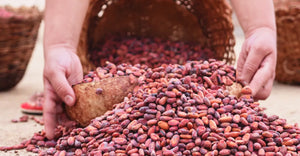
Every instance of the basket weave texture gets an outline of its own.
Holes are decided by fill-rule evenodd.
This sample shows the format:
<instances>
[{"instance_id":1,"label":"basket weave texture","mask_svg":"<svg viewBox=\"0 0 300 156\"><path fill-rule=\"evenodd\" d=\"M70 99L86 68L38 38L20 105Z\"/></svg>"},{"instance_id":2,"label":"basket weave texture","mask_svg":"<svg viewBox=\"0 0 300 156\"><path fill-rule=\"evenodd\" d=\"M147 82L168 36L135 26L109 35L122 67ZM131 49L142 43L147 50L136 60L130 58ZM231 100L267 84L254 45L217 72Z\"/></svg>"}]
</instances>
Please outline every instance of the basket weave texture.
<instances>
[{"instance_id":1,"label":"basket weave texture","mask_svg":"<svg viewBox=\"0 0 300 156\"><path fill-rule=\"evenodd\" d=\"M233 49L235 42L233 34L233 28L231 16L232 10L225 0L214 1L198 0L111 0L91 0L87 14L83 25L78 48L78 55L82 63L84 72L95 69L95 65L90 60L90 56L89 51L99 49L99 47L108 37L116 35L124 36L145 37L157 37L165 40L176 41L181 41L191 43L199 43L202 47L211 49L214 53L215 59L224 60L232 65L235 60L234 50Z\"/></svg>"},{"instance_id":2,"label":"basket weave texture","mask_svg":"<svg viewBox=\"0 0 300 156\"><path fill-rule=\"evenodd\" d=\"M27 7L13 8L9 6L0 7L0 28L1 32L0 39L0 90L7 90L15 86L22 78L25 72L28 63L31 57L32 52L35 45L36 40L40 23L42 18L42 13L35 7Z\"/></svg>"},{"instance_id":3,"label":"basket weave texture","mask_svg":"<svg viewBox=\"0 0 300 156\"><path fill-rule=\"evenodd\" d=\"M278 82L292 84L300 84L300 26L300 0L274 0L276 17L277 31L277 39L278 57L276 71L276 79Z\"/></svg>"}]
</instances>

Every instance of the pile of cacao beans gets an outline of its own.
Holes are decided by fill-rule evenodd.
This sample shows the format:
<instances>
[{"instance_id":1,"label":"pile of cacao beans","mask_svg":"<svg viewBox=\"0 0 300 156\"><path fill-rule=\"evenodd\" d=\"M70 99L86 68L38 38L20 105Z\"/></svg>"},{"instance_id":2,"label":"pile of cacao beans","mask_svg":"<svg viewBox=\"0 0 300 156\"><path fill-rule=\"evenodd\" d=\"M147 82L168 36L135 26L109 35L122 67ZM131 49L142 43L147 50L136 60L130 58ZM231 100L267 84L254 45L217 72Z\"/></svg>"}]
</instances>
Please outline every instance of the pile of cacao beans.
<instances>
[{"instance_id":1,"label":"pile of cacao beans","mask_svg":"<svg viewBox=\"0 0 300 156\"><path fill-rule=\"evenodd\" d=\"M240 98L230 94L226 87L236 83L234 68L222 62L211 59L207 61L192 61L182 65L166 65L153 69L140 65L134 66L123 64L117 66L111 63L103 68L99 68L85 77L91 81L96 81L105 77L129 75L138 77L139 87L121 103L115 106L115 108L104 115L93 120L90 125L84 128L75 129L67 136L62 137L57 141L56 152L97 155L296 155L300 154L300 130L297 125L290 125L284 120L275 115L267 116L251 96L251 89L246 86L242 89Z\"/></svg>"},{"instance_id":2,"label":"pile of cacao beans","mask_svg":"<svg viewBox=\"0 0 300 156\"><path fill-rule=\"evenodd\" d=\"M243 87L239 96L231 95L227 87L236 82L234 68L222 62L211 59L207 61L192 61L182 65L165 65L153 69L143 65L131 65L123 64L117 65L110 63L85 76L85 82L97 81L103 78L127 75L137 77L139 82L138 87L124 99L122 103L115 105L114 109L97 118L93 119L87 127L71 129L67 132L62 132L52 148L44 150L39 149L37 144L29 143L27 149L42 155L145 155L300 155L300 130L297 125L292 125L275 115L267 116L251 96L251 90L248 86ZM44 134L40 134L40 139L45 139ZM37 136L32 140L40 140ZM48 142L48 147L54 142Z\"/></svg>"},{"instance_id":3,"label":"pile of cacao beans","mask_svg":"<svg viewBox=\"0 0 300 156\"><path fill-rule=\"evenodd\" d=\"M8 147L0 147L0 150L24 149L42 155L85 155L122 156L129 155L133 156L144 155L156 156L190 155L195 156L208 155L222 155L251 156L274 155L278 156L285 155L300 155L300 130L297 124L288 124L286 120L274 115L268 116L251 95L251 89L241 82L237 82L235 68L223 62L212 59L202 60L197 59L205 55L200 47L193 47L177 42L165 42L158 40L128 38L124 40L112 39L107 41L100 52L95 51L92 56L100 56L93 59L102 66L84 76L82 83L97 81L109 77L127 76L138 79L138 86L120 103L115 105L114 109L92 120L88 126L80 127L75 124L68 126L58 126L56 130L56 136L54 140L47 140L44 130L35 134L32 138L23 142L19 145ZM243 88L238 95L230 94L236 83ZM207 56L213 54L208 51ZM199 61L187 61L191 59Z\"/></svg>"}]
</instances>

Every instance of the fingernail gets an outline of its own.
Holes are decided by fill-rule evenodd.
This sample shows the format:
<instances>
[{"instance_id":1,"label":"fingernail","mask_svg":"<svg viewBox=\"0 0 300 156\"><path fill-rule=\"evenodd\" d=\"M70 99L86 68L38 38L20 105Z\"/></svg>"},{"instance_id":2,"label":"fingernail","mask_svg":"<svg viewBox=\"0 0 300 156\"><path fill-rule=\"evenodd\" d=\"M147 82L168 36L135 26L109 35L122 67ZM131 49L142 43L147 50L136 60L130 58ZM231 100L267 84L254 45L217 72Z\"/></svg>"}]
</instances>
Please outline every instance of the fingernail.
<instances>
[{"instance_id":1,"label":"fingernail","mask_svg":"<svg viewBox=\"0 0 300 156\"><path fill-rule=\"evenodd\" d=\"M73 99L70 95L66 95L68 96L65 96L64 101L67 105L72 105L73 103Z\"/></svg>"}]
</instances>

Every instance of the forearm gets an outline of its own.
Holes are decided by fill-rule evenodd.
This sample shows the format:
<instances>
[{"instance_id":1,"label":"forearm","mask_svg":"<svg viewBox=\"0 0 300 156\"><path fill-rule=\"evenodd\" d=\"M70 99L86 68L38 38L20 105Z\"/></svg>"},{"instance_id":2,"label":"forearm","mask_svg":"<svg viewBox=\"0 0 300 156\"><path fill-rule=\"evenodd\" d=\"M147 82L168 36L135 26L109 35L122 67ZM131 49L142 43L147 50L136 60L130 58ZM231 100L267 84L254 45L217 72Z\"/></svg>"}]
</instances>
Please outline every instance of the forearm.
<instances>
[{"instance_id":1,"label":"forearm","mask_svg":"<svg viewBox=\"0 0 300 156\"><path fill-rule=\"evenodd\" d=\"M58 44L63 45L67 47L71 47L76 48L79 40L79 37L88 6L90 0L46 0L45 19L44 44L44 48L46 49L54 45Z\"/></svg>"},{"instance_id":2,"label":"forearm","mask_svg":"<svg viewBox=\"0 0 300 156\"><path fill-rule=\"evenodd\" d=\"M250 35L255 29L260 28L268 28L276 32L275 18L273 2L272 0L231 0L232 5L236 13L240 23L244 31L246 37Z\"/></svg>"}]
</instances>

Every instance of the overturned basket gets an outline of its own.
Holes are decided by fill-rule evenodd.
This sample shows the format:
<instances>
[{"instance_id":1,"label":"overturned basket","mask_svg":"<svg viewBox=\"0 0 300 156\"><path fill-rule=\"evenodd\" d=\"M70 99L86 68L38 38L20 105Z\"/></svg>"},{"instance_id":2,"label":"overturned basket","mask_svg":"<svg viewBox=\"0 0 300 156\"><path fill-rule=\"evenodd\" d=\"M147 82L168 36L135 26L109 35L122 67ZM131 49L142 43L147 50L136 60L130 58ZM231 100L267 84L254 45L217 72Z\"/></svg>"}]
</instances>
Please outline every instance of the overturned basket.
<instances>
[{"instance_id":1,"label":"overturned basket","mask_svg":"<svg viewBox=\"0 0 300 156\"><path fill-rule=\"evenodd\" d=\"M1 32L0 39L0 90L7 90L15 86L22 78L25 72L28 63L31 57L32 52L35 45L36 40L40 23L42 18L42 14L36 7L26 8L28 7L23 7L16 9L7 6L5 7L0 7L0 28Z\"/></svg>"},{"instance_id":2,"label":"overturned basket","mask_svg":"<svg viewBox=\"0 0 300 156\"><path fill-rule=\"evenodd\" d=\"M276 71L276 80L279 82L293 84L300 84L300 44L299 40L300 36L300 0L277 0L273 2L275 2L276 13L277 35L278 33L277 41L278 53L278 57Z\"/></svg>"},{"instance_id":3,"label":"overturned basket","mask_svg":"<svg viewBox=\"0 0 300 156\"><path fill-rule=\"evenodd\" d=\"M231 9L225 0L219 1L191 0L119 0L91 0L89 7L83 26L78 47L78 55L82 63L85 72L95 69L95 65L90 60L90 51L96 49L110 36L114 35L142 37L158 37L165 40L176 41L180 41L198 43L203 47L208 48L215 52L215 59L224 60L231 64L233 64L235 57L233 49L235 42L233 34L233 27L231 19Z\"/></svg>"}]
</instances>

